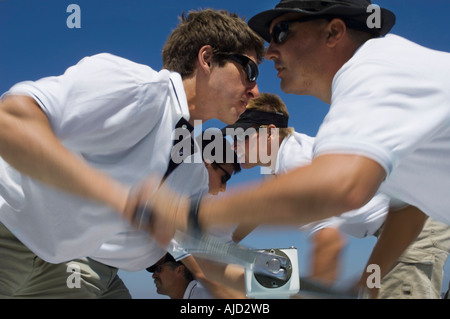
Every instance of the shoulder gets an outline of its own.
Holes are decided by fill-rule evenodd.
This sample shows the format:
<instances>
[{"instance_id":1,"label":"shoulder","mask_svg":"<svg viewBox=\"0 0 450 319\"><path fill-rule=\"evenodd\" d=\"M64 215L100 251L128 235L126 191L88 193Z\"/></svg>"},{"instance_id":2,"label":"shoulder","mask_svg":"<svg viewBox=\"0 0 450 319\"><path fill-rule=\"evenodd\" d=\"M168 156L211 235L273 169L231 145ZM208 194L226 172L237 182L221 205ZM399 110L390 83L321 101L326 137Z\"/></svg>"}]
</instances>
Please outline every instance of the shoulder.
<instances>
[{"instance_id":1,"label":"shoulder","mask_svg":"<svg viewBox=\"0 0 450 319\"><path fill-rule=\"evenodd\" d=\"M147 65L135 62L125 58L108 53L101 53L83 58L77 65L79 67L92 72L98 72L105 77L113 75L132 78L138 83L161 82L169 83L170 79L170 72L167 70L156 71Z\"/></svg>"},{"instance_id":2,"label":"shoulder","mask_svg":"<svg viewBox=\"0 0 450 319\"><path fill-rule=\"evenodd\" d=\"M276 174L285 173L294 168L310 164L312 159L312 153L314 141L314 138L304 134L294 132L294 133L285 138L280 146Z\"/></svg>"},{"instance_id":3,"label":"shoulder","mask_svg":"<svg viewBox=\"0 0 450 319\"><path fill-rule=\"evenodd\" d=\"M212 297L209 292L201 283L196 280L192 280L188 285L186 289L185 294L183 299L212 299Z\"/></svg>"}]
</instances>

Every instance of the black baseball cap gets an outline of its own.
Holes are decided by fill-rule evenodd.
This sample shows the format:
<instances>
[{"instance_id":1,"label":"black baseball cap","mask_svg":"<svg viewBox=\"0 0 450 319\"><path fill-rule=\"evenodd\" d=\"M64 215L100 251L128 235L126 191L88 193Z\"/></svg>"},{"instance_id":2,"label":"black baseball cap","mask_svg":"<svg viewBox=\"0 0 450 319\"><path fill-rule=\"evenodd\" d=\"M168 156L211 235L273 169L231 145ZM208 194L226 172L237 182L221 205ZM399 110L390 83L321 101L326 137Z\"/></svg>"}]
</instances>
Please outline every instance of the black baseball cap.
<instances>
[{"instance_id":1,"label":"black baseball cap","mask_svg":"<svg viewBox=\"0 0 450 319\"><path fill-rule=\"evenodd\" d=\"M288 13L301 13L307 15L331 17L338 17L347 22L354 22L349 24L349 27L353 27L365 31L372 33L376 30L381 36L385 35L391 30L395 23L396 19L395 14L389 10L381 7L381 26L379 29L371 29L367 24L367 20L372 13L367 7L372 4L371 0L281 0L273 9L261 12L250 19L248 25L267 42L270 42L270 24L275 18Z\"/></svg>"},{"instance_id":2,"label":"black baseball cap","mask_svg":"<svg viewBox=\"0 0 450 319\"><path fill-rule=\"evenodd\" d=\"M147 271L151 273L154 273L157 267L158 266L166 262L170 262L179 263L181 264L181 262L177 262L171 254L167 253L165 253L167 254L160 259L160 260L150 267L146 268Z\"/></svg>"}]
</instances>

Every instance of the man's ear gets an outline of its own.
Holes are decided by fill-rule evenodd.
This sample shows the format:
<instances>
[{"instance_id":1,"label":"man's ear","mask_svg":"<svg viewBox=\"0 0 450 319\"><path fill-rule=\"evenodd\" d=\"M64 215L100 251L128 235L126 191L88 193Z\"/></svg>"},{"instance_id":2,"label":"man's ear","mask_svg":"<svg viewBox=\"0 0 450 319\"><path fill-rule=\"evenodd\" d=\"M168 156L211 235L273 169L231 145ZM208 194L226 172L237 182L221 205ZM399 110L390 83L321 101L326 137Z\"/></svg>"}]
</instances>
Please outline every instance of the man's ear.
<instances>
[{"instance_id":1,"label":"man's ear","mask_svg":"<svg viewBox=\"0 0 450 319\"><path fill-rule=\"evenodd\" d=\"M180 265L176 268L176 272L179 274L184 276L185 268L185 266L184 265Z\"/></svg>"},{"instance_id":2,"label":"man's ear","mask_svg":"<svg viewBox=\"0 0 450 319\"><path fill-rule=\"evenodd\" d=\"M268 131L267 135L268 139L270 139L274 137L278 137L278 133L277 135L278 130L276 126L274 124L270 124L267 131Z\"/></svg>"},{"instance_id":3,"label":"man's ear","mask_svg":"<svg viewBox=\"0 0 450 319\"><path fill-rule=\"evenodd\" d=\"M198 54L198 61L201 69L205 72L209 73L211 68L213 54L213 50L211 46L210 45L206 45L202 47L201 47Z\"/></svg>"},{"instance_id":4,"label":"man's ear","mask_svg":"<svg viewBox=\"0 0 450 319\"><path fill-rule=\"evenodd\" d=\"M347 29L345 22L342 19L336 18L329 22L326 28L326 31L328 35L327 38L327 44L329 47L333 47L337 45L343 38L346 33Z\"/></svg>"}]
</instances>

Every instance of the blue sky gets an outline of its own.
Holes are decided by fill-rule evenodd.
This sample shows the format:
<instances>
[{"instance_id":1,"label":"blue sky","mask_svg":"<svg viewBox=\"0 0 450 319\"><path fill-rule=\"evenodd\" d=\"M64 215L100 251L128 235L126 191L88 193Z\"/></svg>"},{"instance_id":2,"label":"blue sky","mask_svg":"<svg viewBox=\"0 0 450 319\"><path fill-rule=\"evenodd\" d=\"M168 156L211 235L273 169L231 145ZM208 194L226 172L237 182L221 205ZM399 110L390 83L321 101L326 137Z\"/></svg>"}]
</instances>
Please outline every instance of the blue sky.
<instances>
[{"instance_id":1,"label":"blue sky","mask_svg":"<svg viewBox=\"0 0 450 319\"><path fill-rule=\"evenodd\" d=\"M274 0L245 1L239 0L176 0L172 1L132 0L122 1L110 0L0 0L0 93L4 92L17 82L27 80L36 80L45 76L58 75L85 56L103 52L109 52L152 67L157 70L161 68L161 50L167 37L175 26L182 11L204 8L226 9L235 12L248 19L260 11L273 8L278 1ZM450 38L448 16L450 12L450 0L381 0L373 2L394 11L397 16L397 23L392 32L431 48L450 52ZM287 95L280 90L272 62L266 61L261 65L258 83L261 92L271 92L280 95L287 105L291 116L290 124L298 131L314 136L328 110L329 106L311 97ZM306 275L308 268L308 244L306 235L292 229L288 229L257 232L244 241L247 246L258 248L280 248L294 246L299 249L300 273ZM359 276L374 244L374 239L349 239L343 262L344 270L340 281L343 286ZM131 273L119 272L135 298L162 298L155 293L151 276L145 272ZM67 9L70 4L77 4L81 10L81 28L68 28L66 21L70 14ZM259 169L253 169L248 171L244 171L232 178L230 186L260 179ZM204 126L223 126L219 121L210 121ZM443 279L446 287L450 277L447 273Z\"/></svg>"}]
</instances>

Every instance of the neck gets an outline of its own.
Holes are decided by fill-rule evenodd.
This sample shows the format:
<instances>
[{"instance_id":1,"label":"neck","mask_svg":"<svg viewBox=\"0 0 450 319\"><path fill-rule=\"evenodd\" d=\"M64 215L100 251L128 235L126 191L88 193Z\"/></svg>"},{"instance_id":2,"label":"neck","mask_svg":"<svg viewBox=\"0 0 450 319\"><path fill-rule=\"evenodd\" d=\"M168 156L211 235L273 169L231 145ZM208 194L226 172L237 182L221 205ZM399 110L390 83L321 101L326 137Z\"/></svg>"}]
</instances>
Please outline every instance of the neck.
<instances>
[{"instance_id":1,"label":"neck","mask_svg":"<svg viewBox=\"0 0 450 319\"><path fill-rule=\"evenodd\" d=\"M332 87L333 81L337 73L344 65L346 63L351 59L359 47L356 43L347 40L347 44L341 50L333 51L333 58L330 58L329 61L335 61L335 63L328 64L329 68L327 73L325 73L329 76L324 79L324 86L321 94L317 97L324 102L331 105L332 93Z\"/></svg>"},{"instance_id":2,"label":"neck","mask_svg":"<svg viewBox=\"0 0 450 319\"><path fill-rule=\"evenodd\" d=\"M190 116L189 123L194 126L194 120L198 120L199 119L196 104L196 99L197 95L195 81L195 77L191 76L192 77L187 77L182 80L187 100Z\"/></svg>"},{"instance_id":3,"label":"neck","mask_svg":"<svg viewBox=\"0 0 450 319\"><path fill-rule=\"evenodd\" d=\"M197 78L194 73L194 75L187 77L183 78L183 84L187 100L190 117L189 123L194 126L194 120L200 120L203 122L215 117L211 114L210 108L208 108L206 104L201 100L202 95L199 89L202 85L198 85Z\"/></svg>"}]
</instances>

